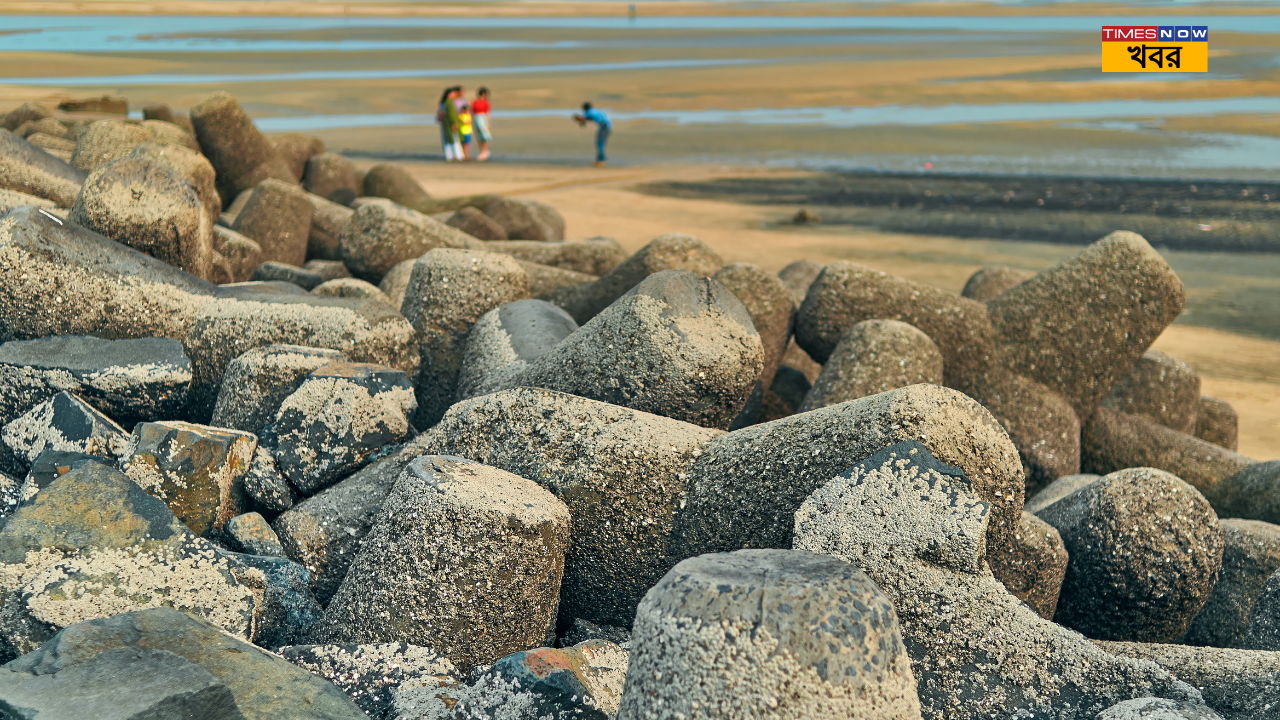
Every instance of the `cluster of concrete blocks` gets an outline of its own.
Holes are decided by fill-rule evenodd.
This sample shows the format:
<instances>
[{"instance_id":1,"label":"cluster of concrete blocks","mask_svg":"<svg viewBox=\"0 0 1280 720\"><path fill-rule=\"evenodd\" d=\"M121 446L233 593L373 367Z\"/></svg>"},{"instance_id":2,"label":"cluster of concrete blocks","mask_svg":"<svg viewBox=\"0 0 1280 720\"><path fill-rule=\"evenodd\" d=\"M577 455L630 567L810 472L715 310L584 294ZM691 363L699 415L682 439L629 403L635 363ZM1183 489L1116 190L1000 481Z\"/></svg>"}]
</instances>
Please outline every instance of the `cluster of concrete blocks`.
<instances>
[{"instance_id":1,"label":"cluster of concrete blocks","mask_svg":"<svg viewBox=\"0 0 1280 720\"><path fill-rule=\"evenodd\" d=\"M522 718L1268 718L1280 704L1280 482L1280 465L1239 455L1231 405L1201 394L1196 370L1150 346L1183 309L1183 284L1141 236L1117 231L1042 273L983 267L959 296L849 262L795 262L776 275L724 259L693 235L663 234L629 255L611 238L565 241L565 219L542 202L490 196L434 199L400 166L361 168L311 137L264 137L230 96L218 94L180 115L154 105L144 121L71 119L31 104L0 118L0 642L0 715L125 717Z\"/></svg>"}]
</instances>

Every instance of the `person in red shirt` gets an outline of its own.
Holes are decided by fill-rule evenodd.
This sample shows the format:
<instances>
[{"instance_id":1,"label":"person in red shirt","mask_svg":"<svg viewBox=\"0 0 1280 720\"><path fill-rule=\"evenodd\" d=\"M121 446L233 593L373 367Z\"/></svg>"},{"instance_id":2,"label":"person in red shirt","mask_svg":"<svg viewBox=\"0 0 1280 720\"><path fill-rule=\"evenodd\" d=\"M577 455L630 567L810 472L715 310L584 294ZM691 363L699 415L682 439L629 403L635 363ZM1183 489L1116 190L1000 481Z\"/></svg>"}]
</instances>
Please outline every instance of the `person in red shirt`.
<instances>
[{"instance_id":1,"label":"person in red shirt","mask_svg":"<svg viewBox=\"0 0 1280 720\"><path fill-rule=\"evenodd\" d=\"M491 139L489 90L485 87L480 87L477 96L471 105L471 113L473 122L475 138L479 145L480 151L477 161L486 161L490 154L488 146Z\"/></svg>"}]
</instances>

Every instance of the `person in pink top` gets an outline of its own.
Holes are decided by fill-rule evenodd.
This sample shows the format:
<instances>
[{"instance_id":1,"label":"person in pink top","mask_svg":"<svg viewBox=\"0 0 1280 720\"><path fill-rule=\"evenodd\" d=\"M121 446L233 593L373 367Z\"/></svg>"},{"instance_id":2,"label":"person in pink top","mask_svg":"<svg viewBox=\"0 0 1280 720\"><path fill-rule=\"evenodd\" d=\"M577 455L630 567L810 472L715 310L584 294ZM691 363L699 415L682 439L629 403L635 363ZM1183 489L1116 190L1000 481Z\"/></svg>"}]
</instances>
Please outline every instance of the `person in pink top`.
<instances>
[{"instance_id":1,"label":"person in pink top","mask_svg":"<svg viewBox=\"0 0 1280 720\"><path fill-rule=\"evenodd\" d=\"M471 105L471 112L474 129L474 136L480 151L476 159L481 162L488 159L490 152L488 146L491 138L489 90L485 87L480 87L476 98Z\"/></svg>"}]
</instances>

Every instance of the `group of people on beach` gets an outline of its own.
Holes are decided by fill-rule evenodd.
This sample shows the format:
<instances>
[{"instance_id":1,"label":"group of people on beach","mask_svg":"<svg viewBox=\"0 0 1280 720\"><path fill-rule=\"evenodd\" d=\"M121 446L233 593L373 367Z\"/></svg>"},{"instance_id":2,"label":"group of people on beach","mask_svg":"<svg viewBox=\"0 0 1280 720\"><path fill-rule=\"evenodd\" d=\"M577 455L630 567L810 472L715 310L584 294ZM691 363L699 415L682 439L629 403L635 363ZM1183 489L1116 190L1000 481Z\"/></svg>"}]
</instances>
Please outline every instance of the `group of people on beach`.
<instances>
[{"instance_id":1,"label":"group of people on beach","mask_svg":"<svg viewBox=\"0 0 1280 720\"><path fill-rule=\"evenodd\" d=\"M468 102L463 86L452 86L444 90L441 96L436 117L437 122L440 126L443 151L446 162L472 160L471 147L474 141L476 153L475 160L484 161L490 157L489 145L492 139L491 131L489 91L485 86L478 89L475 99ZM605 148L612 129L610 120L605 113L593 107L590 102L584 102L580 113L573 114L573 119L581 128L590 122L597 124L595 166L604 166L607 160Z\"/></svg>"},{"instance_id":2,"label":"group of people on beach","mask_svg":"<svg viewBox=\"0 0 1280 720\"><path fill-rule=\"evenodd\" d=\"M437 120L441 129L441 139L446 162L472 160L470 148L474 141L477 153L474 160L485 161L490 157L489 144L491 140L489 91L484 86L478 89L475 99L468 102L463 86L453 86L443 90L437 112Z\"/></svg>"}]
</instances>

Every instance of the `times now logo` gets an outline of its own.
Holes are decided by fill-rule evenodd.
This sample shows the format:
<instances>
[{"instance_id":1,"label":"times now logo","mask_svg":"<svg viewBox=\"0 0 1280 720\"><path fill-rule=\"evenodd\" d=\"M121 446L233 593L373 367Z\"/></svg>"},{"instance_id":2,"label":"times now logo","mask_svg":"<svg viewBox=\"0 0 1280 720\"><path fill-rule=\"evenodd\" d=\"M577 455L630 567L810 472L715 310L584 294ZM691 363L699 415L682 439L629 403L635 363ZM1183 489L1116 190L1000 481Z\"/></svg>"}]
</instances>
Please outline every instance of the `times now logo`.
<instances>
[{"instance_id":1,"label":"times now logo","mask_svg":"<svg viewBox=\"0 0 1280 720\"><path fill-rule=\"evenodd\" d=\"M1107 42L1138 41L1187 42L1207 42L1207 26L1102 26L1102 41Z\"/></svg>"}]
</instances>

